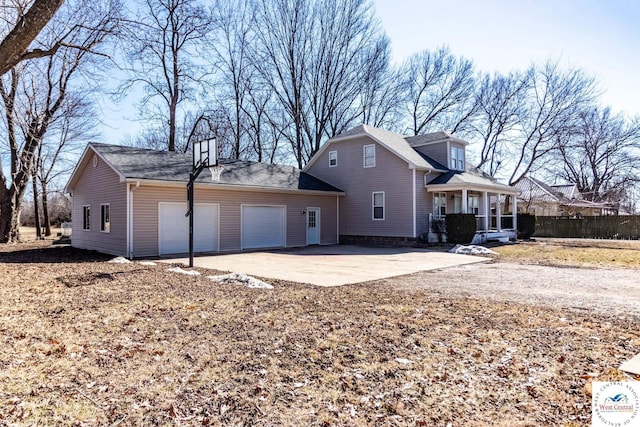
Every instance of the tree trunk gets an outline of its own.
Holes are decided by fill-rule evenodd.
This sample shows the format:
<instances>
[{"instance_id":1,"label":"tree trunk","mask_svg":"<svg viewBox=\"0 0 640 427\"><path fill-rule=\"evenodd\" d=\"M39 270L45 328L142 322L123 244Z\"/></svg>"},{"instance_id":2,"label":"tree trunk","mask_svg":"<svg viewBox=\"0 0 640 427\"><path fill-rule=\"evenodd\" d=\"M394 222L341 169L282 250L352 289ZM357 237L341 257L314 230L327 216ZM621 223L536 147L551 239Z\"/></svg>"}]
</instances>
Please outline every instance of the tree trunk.
<instances>
[{"instance_id":1,"label":"tree trunk","mask_svg":"<svg viewBox=\"0 0 640 427\"><path fill-rule=\"evenodd\" d=\"M45 185L41 183L42 189L42 193L41 198L42 202L43 218L45 231L44 236L48 237L52 235L48 207L48 195L47 190Z\"/></svg>"},{"instance_id":2,"label":"tree trunk","mask_svg":"<svg viewBox=\"0 0 640 427\"><path fill-rule=\"evenodd\" d=\"M12 198L7 198L0 209L0 243L16 243L20 241L19 223L20 209L14 207Z\"/></svg>"},{"instance_id":3,"label":"tree trunk","mask_svg":"<svg viewBox=\"0 0 640 427\"><path fill-rule=\"evenodd\" d=\"M33 196L34 204L34 217L36 232L36 239L40 240L42 237L41 230L40 217L38 200L37 183L36 175L34 170L32 177Z\"/></svg>"}]
</instances>

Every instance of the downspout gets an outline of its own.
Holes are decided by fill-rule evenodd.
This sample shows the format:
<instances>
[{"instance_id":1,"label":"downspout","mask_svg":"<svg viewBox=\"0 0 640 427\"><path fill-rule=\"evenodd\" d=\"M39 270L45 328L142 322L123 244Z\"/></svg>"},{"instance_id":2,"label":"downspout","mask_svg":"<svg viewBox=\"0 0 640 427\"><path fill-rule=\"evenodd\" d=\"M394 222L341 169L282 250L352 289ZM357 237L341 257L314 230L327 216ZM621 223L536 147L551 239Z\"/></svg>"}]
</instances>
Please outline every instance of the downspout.
<instances>
[{"instance_id":1,"label":"downspout","mask_svg":"<svg viewBox=\"0 0 640 427\"><path fill-rule=\"evenodd\" d=\"M417 205L416 184L416 170L415 167L412 171L412 178L413 186L412 184L413 206L413 214L412 212L413 220L413 238L415 239L417 236L417 221L416 216L417 208L416 203Z\"/></svg>"},{"instance_id":2,"label":"downspout","mask_svg":"<svg viewBox=\"0 0 640 427\"><path fill-rule=\"evenodd\" d=\"M128 259L132 259L131 231L131 184L126 182L126 246L127 250L126 256Z\"/></svg>"},{"instance_id":3,"label":"downspout","mask_svg":"<svg viewBox=\"0 0 640 427\"><path fill-rule=\"evenodd\" d=\"M339 235L340 237L339 215L340 215L339 204L340 196L337 195L336 198L336 244L340 244L340 240Z\"/></svg>"}]
</instances>

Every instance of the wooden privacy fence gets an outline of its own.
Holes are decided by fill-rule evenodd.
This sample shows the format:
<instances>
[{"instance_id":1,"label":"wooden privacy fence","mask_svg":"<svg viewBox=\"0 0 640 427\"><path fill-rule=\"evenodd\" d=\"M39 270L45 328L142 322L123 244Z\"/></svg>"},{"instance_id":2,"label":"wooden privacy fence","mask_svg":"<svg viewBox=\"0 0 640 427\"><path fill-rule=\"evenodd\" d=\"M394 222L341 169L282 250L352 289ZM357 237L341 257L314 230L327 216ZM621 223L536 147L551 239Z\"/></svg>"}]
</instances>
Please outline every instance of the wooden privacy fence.
<instances>
[{"instance_id":1,"label":"wooden privacy fence","mask_svg":"<svg viewBox=\"0 0 640 427\"><path fill-rule=\"evenodd\" d=\"M534 237L588 238L601 239L640 239L640 215L634 215L630 216L592 216L579 218L536 216L536 226Z\"/></svg>"}]
</instances>

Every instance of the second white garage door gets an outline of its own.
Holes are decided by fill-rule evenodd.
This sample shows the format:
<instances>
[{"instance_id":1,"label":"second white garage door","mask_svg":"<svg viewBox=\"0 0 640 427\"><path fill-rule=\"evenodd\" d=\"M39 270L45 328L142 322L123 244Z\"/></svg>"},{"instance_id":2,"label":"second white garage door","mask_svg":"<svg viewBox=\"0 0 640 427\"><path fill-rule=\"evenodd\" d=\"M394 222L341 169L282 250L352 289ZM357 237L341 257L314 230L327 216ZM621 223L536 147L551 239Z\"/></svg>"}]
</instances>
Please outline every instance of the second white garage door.
<instances>
[{"instance_id":1,"label":"second white garage door","mask_svg":"<svg viewBox=\"0 0 640 427\"><path fill-rule=\"evenodd\" d=\"M244 205L241 208L242 224L242 249L271 248L280 247L284 247L286 243L285 239L286 227L286 210L284 206L262 206Z\"/></svg>"},{"instance_id":2,"label":"second white garage door","mask_svg":"<svg viewBox=\"0 0 640 427\"><path fill-rule=\"evenodd\" d=\"M188 239L189 231L189 218L184 216L187 211L187 203L160 202L159 207L159 255L187 253L189 249ZM201 204L197 203L194 209L194 252L211 252L218 251L218 204Z\"/></svg>"}]
</instances>

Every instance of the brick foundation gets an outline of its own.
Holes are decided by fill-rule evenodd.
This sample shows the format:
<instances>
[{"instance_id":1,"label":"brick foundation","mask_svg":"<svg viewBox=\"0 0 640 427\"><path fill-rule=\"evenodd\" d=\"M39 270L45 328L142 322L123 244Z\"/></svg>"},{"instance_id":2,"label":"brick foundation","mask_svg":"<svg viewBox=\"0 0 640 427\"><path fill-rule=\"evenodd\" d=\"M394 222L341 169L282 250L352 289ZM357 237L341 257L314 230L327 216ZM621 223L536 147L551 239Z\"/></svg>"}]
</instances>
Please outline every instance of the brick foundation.
<instances>
[{"instance_id":1,"label":"brick foundation","mask_svg":"<svg viewBox=\"0 0 640 427\"><path fill-rule=\"evenodd\" d=\"M413 247L419 244L417 238L405 237L375 236L340 235L340 244L349 245L393 247Z\"/></svg>"}]
</instances>

